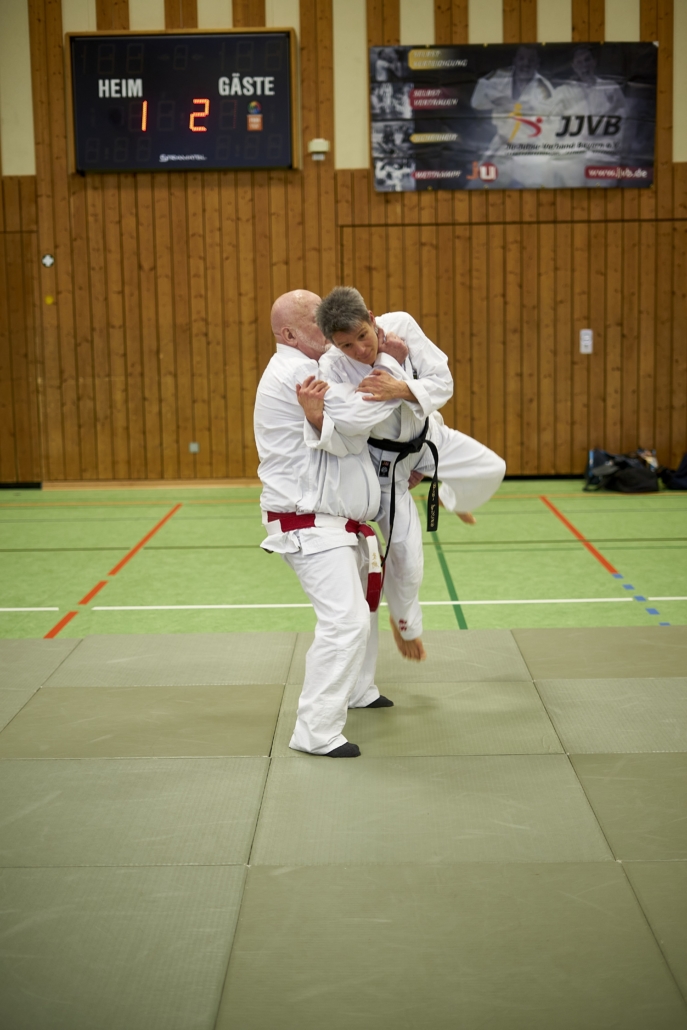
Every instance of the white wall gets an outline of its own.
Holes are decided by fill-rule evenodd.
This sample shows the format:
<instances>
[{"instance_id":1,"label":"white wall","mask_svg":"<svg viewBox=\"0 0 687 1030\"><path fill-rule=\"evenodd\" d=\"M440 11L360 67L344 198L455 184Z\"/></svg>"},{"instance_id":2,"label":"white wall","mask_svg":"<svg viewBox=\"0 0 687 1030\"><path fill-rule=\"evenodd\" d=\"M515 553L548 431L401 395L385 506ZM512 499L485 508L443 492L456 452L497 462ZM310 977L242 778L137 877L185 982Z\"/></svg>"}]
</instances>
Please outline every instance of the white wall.
<instances>
[{"instance_id":1,"label":"white wall","mask_svg":"<svg viewBox=\"0 0 687 1030\"><path fill-rule=\"evenodd\" d=\"M537 40L544 43L555 42L570 42L572 38L572 0L538 0L537 9Z\"/></svg>"},{"instance_id":2,"label":"white wall","mask_svg":"<svg viewBox=\"0 0 687 1030\"><path fill-rule=\"evenodd\" d=\"M300 7L299 0L266 0L266 26L271 26L283 28L294 28L300 39Z\"/></svg>"},{"instance_id":3,"label":"white wall","mask_svg":"<svg viewBox=\"0 0 687 1030\"><path fill-rule=\"evenodd\" d=\"M640 0L605 0L605 40L609 42L640 42Z\"/></svg>"},{"instance_id":4,"label":"white wall","mask_svg":"<svg viewBox=\"0 0 687 1030\"><path fill-rule=\"evenodd\" d=\"M63 32L97 31L96 5L96 0L62 0L62 14ZM6 1L0 0L0 4Z\"/></svg>"},{"instance_id":5,"label":"white wall","mask_svg":"<svg viewBox=\"0 0 687 1030\"><path fill-rule=\"evenodd\" d=\"M469 0L468 7L468 35L469 43L503 43L503 5L502 0Z\"/></svg>"},{"instance_id":6,"label":"white wall","mask_svg":"<svg viewBox=\"0 0 687 1030\"><path fill-rule=\"evenodd\" d=\"M335 155L335 168L365 168L369 166L369 88L366 6L365 0L333 0L333 32Z\"/></svg>"},{"instance_id":7,"label":"white wall","mask_svg":"<svg viewBox=\"0 0 687 1030\"><path fill-rule=\"evenodd\" d=\"M3 175L35 175L35 156L28 12L28 0L0 0L0 135L2 170Z\"/></svg>"},{"instance_id":8,"label":"white wall","mask_svg":"<svg viewBox=\"0 0 687 1030\"><path fill-rule=\"evenodd\" d=\"M232 0L197 0L198 28L216 29L233 27L233 11Z\"/></svg>"},{"instance_id":9,"label":"white wall","mask_svg":"<svg viewBox=\"0 0 687 1030\"><path fill-rule=\"evenodd\" d=\"M400 0L400 43L405 46L420 45L434 45L435 38L434 0Z\"/></svg>"}]
</instances>

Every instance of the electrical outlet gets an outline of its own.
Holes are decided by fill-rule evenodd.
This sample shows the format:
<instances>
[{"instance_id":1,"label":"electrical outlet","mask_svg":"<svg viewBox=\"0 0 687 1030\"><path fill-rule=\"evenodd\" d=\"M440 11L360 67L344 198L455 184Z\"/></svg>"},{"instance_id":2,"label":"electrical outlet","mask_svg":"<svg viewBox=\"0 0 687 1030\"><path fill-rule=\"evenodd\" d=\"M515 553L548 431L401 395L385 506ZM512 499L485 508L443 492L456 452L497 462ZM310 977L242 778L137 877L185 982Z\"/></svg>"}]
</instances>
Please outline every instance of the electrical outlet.
<instances>
[{"instance_id":1,"label":"electrical outlet","mask_svg":"<svg viewBox=\"0 0 687 1030\"><path fill-rule=\"evenodd\" d=\"M193 454L199 453L200 448L198 442L189 442L189 452Z\"/></svg>"},{"instance_id":2,"label":"electrical outlet","mask_svg":"<svg viewBox=\"0 0 687 1030\"><path fill-rule=\"evenodd\" d=\"M593 330L589 329L580 329L580 354L592 354L593 350Z\"/></svg>"}]
</instances>

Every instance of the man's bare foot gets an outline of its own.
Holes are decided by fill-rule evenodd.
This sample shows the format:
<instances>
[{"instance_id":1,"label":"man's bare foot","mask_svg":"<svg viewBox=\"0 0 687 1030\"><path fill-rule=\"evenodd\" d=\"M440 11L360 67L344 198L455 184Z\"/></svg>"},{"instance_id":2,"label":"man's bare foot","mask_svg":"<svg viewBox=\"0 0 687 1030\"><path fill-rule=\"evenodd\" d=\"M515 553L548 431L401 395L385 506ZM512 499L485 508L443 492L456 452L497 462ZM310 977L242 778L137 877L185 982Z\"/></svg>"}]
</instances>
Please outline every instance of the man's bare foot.
<instances>
[{"instance_id":1,"label":"man's bare foot","mask_svg":"<svg viewBox=\"0 0 687 1030\"><path fill-rule=\"evenodd\" d=\"M412 661L423 661L427 658L421 638L416 638L413 640L404 640L401 635L393 619L390 617L390 623L396 645L403 657Z\"/></svg>"},{"instance_id":2,"label":"man's bare foot","mask_svg":"<svg viewBox=\"0 0 687 1030\"><path fill-rule=\"evenodd\" d=\"M463 522L467 524L472 525L476 524L476 520L473 514L469 512L456 512L457 517Z\"/></svg>"}]
</instances>

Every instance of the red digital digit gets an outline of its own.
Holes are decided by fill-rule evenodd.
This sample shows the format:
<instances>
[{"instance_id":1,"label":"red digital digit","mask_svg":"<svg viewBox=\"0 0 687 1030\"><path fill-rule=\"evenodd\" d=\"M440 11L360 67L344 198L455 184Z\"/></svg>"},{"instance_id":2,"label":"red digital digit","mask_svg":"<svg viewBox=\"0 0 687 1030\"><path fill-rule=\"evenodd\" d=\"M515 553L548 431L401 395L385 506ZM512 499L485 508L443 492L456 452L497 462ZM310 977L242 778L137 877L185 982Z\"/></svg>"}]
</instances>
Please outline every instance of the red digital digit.
<instances>
[{"instance_id":1,"label":"red digital digit","mask_svg":"<svg viewBox=\"0 0 687 1030\"><path fill-rule=\"evenodd\" d=\"M189 123L190 130L194 132L206 132L208 127L196 124L196 119L200 119L207 118L209 114L210 104L210 100L206 98L192 100L194 105L203 105L203 111L196 111L191 113Z\"/></svg>"},{"instance_id":2,"label":"red digital digit","mask_svg":"<svg viewBox=\"0 0 687 1030\"><path fill-rule=\"evenodd\" d=\"M143 101L142 104L141 129L142 133L147 131L148 101Z\"/></svg>"}]
</instances>

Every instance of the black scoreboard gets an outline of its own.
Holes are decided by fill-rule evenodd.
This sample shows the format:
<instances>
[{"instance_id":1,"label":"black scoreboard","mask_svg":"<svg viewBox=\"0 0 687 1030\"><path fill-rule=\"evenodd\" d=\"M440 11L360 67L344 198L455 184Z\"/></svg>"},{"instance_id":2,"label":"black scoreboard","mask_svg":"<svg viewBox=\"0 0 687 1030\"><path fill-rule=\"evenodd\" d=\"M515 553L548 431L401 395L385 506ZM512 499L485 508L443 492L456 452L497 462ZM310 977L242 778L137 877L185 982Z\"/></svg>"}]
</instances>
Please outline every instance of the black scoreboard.
<instances>
[{"instance_id":1,"label":"black scoreboard","mask_svg":"<svg viewBox=\"0 0 687 1030\"><path fill-rule=\"evenodd\" d=\"M75 168L78 173L260 168L288 168L294 166L293 111L293 60L292 31L266 31L262 32L184 33L70 34L68 38L73 104L73 141Z\"/></svg>"}]
</instances>

